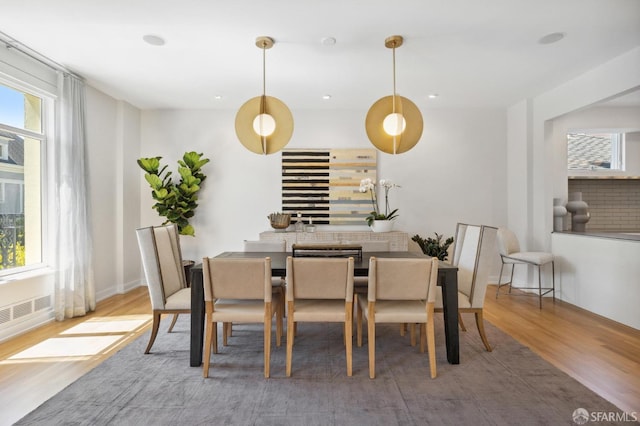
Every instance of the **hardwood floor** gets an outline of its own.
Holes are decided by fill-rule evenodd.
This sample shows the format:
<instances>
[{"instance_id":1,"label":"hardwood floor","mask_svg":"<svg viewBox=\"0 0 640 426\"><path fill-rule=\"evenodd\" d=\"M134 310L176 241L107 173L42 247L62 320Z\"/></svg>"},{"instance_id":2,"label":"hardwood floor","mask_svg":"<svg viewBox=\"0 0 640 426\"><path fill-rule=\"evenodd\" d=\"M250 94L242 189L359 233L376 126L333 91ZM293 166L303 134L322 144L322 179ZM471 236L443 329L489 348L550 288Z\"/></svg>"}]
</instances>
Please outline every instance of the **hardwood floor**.
<instances>
[{"instance_id":1,"label":"hardwood floor","mask_svg":"<svg viewBox=\"0 0 640 426\"><path fill-rule=\"evenodd\" d=\"M485 319L523 344L556 367L577 380L624 411L640 413L640 331L594 314L558 300L554 302L548 298L543 298L543 307L539 310L537 297L526 295L500 295L498 299L495 298L496 285L489 285L485 301ZM474 320L470 316L465 323L469 331L475 332Z\"/></svg>"},{"instance_id":2,"label":"hardwood floor","mask_svg":"<svg viewBox=\"0 0 640 426\"><path fill-rule=\"evenodd\" d=\"M0 346L0 425L10 425L108 358L148 329L151 324L151 310L147 287L140 287L122 295L117 295L98 303L95 311L83 317L70 319L62 322L53 322L3 343Z\"/></svg>"},{"instance_id":3,"label":"hardwood floor","mask_svg":"<svg viewBox=\"0 0 640 426\"><path fill-rule=\"evenodd\" d=\"M81 318L51 323L2 344L0 349L0 425L10 425L109 357L148 329L151 323L150 306L146 287L141 287L123 295L117 295L99 303L95 312ZM538 309L537 298L526 296L502 296L495 300L495 286L489 286L485 306L485 319L509 334L548 361L626 412L640 412L640 331L616 323L562 302L545 299L542 310ZM68 345L68 339L90 338L87 353L64 353L77 345ZM469 333L476 333L472 315L462 314Z\"/></svg>"}]
</instances>

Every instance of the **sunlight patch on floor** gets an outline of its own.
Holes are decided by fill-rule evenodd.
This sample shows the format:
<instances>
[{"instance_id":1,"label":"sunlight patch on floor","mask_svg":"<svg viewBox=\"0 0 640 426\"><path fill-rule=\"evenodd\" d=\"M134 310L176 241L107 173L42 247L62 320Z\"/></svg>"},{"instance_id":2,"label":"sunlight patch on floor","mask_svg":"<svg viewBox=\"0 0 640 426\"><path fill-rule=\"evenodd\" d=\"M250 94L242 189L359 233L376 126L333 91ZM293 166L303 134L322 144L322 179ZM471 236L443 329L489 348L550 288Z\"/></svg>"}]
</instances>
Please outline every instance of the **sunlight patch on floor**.
<instances>
[{"instance_id":1,"label":"sunlight patch on floor","mask_svg":"<svg viewBox=\"0 0 640 426\"><path fill-rule=\"evenodd\" d=\"M123 337L122 335L112 335L108 336L93 336L71 337L59 337L48 339L8 358L10 360L38 359L68 357L76 357L97 355L104 351Z\"/></svg>"},{"instance_id":2,"label":"sunlight patch on floor","mask_svg":"<svg viewBox=\"0 0 640 426\"><path fill-rule=\"evenodd\" d=\"M108 317L96 317L90 318L61 332L57 336L38 343L1 361L0 364L6 364L32 362L57 362L87 360L104 354L116 348L141 332L143 328L151 323L151 315L132 315Z\"/></svg>"},{"instance_id":3,"label":"sunlight patch on floor","mask_svg":"<svg viewBox=\"0 0 640 426\"><path fill-rule=\"evenodd\" d=\"M61 335L85 334L121 333L125 333L132 332L144 325L150 320L150 315L146 315L139 319L99 318L94 318L70 328L61 333Z\"/></svg>"}]
</instances>

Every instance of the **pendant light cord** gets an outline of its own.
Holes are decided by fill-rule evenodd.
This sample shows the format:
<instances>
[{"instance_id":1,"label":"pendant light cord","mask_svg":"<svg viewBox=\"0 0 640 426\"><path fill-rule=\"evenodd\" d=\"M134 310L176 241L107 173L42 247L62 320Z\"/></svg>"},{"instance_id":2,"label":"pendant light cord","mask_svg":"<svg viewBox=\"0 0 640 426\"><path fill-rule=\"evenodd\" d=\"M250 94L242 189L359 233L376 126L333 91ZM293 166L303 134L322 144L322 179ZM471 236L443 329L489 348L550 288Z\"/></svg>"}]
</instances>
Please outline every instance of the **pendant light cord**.
<instances>
[{"instance_id":1,"label":"pendant light cord","mask_svg":"<svg viewBox=\"0 0 640 426\"><path fill-rule=\"evenodd\" d=\"M396 111L395 104L396 106L396 95L397 97L396 90L396 62L395 51L396 47L394 41L393 50L393 99L393 103L392 112L395 113Z\"/></svg>"}]
</instances>

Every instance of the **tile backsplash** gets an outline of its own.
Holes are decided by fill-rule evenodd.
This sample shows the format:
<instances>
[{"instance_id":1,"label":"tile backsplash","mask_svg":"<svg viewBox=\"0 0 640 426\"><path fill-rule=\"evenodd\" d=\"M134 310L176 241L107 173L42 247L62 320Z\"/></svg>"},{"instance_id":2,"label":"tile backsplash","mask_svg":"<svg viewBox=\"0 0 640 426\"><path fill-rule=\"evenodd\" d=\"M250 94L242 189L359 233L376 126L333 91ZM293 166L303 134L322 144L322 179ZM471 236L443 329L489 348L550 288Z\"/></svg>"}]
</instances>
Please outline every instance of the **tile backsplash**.
<instances>
[{"instance_id":1,"label":"tile backsplash","mask_svg":"<svg viewBox=\"0 0 640 426\"><path fill-rule=\"evenodd\" d=\"M582 200L588 204L591 217L586 226L587 231L592 230L623 231L640 231L640 179L575 179L568 180L568 192L582 192Z\"/></svg>"}]
</instances>

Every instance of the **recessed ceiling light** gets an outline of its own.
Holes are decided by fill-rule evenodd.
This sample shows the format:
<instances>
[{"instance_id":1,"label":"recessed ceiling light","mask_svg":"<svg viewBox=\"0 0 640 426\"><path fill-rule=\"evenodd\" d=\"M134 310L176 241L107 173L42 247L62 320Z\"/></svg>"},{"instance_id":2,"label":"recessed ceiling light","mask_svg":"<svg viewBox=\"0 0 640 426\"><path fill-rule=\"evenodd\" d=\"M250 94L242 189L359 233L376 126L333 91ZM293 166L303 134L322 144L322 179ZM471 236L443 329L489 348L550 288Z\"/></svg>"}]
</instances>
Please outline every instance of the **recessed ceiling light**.
<instances>
[{"instance_id":1,"label":"recessed ceiling light","mask_svg":"<svg viewBox=\"0 0 640 426\"><path fill-rule=\"evenodd\" d=\"M435 93L431 94L430 95L429 93L428 98L433 99L434 99L438 98L439 94Z\"/></svg>"},{"instance_id":2,"label":"recessed ceiling light","mask_svg":"<svg viewBox=\"0 0 640 426\"><path fill-rule=\"evenodd\" d=\"M165 40L161 37L156 35L147 34L142 37L145 42L151 45L156 46L161 46L165 44Z\"/></svg>"},{"instance_id":3,"label":"recessed ceiling light","mask_svg":"<svg viewBox=\"0 0 640 426\"><path fill-rule=\"evenodd\" d=\"M321 44L325 46L331 46L336 44L336 39L333 37L325 37L321 38Z\"/></svg>"},{"instance_id":4,"label":"recessed ceiling light","mask_svg":"<svg viewBox=\"0 0 640 426\"><path fill-rule=\"evenodd\" d=\"M326 94L322 96L322 99L327 100L331 99L331 95L327 94Z\"/></svg>"},{"instance_id":5,"label":"recessed ceiling light","mask_svg":"<svg viewBox=\"0 0 640 426\"><path fill-rule=\"evenodd\" d=\"M565 33L561 32L555 32L546 35L539 39L538 42L540 44L550 44L555 43L563 39L566 35Z\"/></svg>"},{"instance_id":6,"label":"recessed ceiling light","mask_svg":"<svg viewBox=\"0 0 640 426\"><path fill-rule=\"evenodd\" d=\"M215 95L214 99L215 98L217 100L221 100L222 98L222 96L220 95Z\"/></svg>"}]
</instances>

